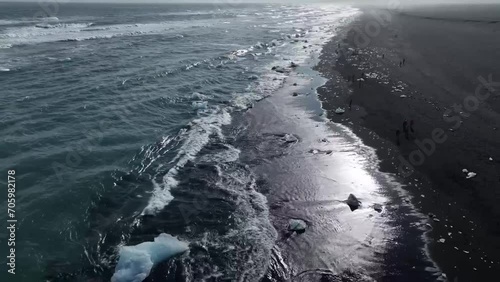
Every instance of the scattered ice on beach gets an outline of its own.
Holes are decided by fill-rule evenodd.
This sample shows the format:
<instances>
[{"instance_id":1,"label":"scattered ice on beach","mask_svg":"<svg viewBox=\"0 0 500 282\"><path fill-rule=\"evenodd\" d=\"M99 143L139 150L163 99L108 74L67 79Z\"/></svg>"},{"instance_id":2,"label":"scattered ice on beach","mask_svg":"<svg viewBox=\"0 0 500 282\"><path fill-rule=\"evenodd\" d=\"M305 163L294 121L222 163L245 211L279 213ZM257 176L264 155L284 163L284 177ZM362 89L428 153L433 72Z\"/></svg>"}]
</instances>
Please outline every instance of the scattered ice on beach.
<instances>
[{"instance_id":1,"label":"scattered ice on beach","mask_svg":"<svg viewBox=\"0 0 500 282\"><path fill-rule=\"evenodd\" d=\"M0 68L0 72L8 72L11 70L8 68Z\"/></svg>"},{"instance_id":2,"label":"scattered ice on beach","mask_svg":"<svg viewBox=\"0 0 500 282\"><path fill-rule=\"evenodd\" d=\"M493 158L491 157L490 156L489 161L493 161Z\"/></svg>"},{"instance_id":3,"label":"scattered ice on beach","mask_svg":"<svg viewBox=\"0 0 500 282\"><path fill-rule=\"evenodd\" d=\"M471 252L464 250L463 251L464 253L469 254Z\"/></svg>"},{"instance_id":4,"label":"scattered ice on beach","mask_svg":"<svg viewBox=\"0 0 500 282\"><path fill-rule=\"evenodd\" d=\"M445 239L442 238L437 241L440 243L445 243Z\"/></svg>"},{"instance_id":5,"label":"scattered ice on beach","mask_svg":"<svg viewBox=\"0 0 500 282\"><path fill-rule=\"evenodd\" d=\"M464 173L468 173L468 170L467 169L463 169L462 172Z\"/></svg>"},{"instance_id":6,"label":"scattered ice on beach","mask_svg":"<svg viewBox=\"0 0 500 282\"><path fill-rule=\"evenodd\" d=\"M187 243L180 241L175 237L168 234L163 233L154 239L154 242L146 242L133 246L125 246L121 247L119 255L119 260L114 273L111 279L111 282L141 282L149 275L152 268L157 264L173 256L184 252L189 249Z\"/></svg>"},{"instance_id":7,"label":"scattered ice on beach","mask_svg":"<svg viewBox=\"0 0 500 282\"><path fill-rule=\"evenodd\" d=\"M409 96L402 94L404 95L400 95L400 98L407 98Z\"/></svg>"}]
</instances>

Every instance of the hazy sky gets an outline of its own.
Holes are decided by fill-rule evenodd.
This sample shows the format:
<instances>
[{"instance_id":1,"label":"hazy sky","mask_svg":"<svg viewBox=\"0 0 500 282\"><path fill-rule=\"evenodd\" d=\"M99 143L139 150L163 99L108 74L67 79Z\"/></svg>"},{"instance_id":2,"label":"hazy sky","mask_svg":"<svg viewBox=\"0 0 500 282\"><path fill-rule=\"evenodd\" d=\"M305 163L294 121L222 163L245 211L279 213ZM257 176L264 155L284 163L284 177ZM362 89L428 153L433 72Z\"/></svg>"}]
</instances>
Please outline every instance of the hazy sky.
<instances>
[{"instance_id":1,"label":"hazy sky","mask_svg":"<svg viewBox=\"0 0 500 282\"><path fill-rule=\"evenodd\" d=\"M36 2L55 3L53 2L63 3L74 2L72 3L83 2L115 2L138 3L186 3L190 2L201 3L250 3L263 2L267 3L272 2L296 3L323 2L337 3L341 2L360 3L367 3L371 4L375 3L386 4L390 2L399 1L404 4L429 3L467 3L471 4L482 3L496 3L500 4L500 0L0 0L0 2Z\"/></svg>"}]
</instances>

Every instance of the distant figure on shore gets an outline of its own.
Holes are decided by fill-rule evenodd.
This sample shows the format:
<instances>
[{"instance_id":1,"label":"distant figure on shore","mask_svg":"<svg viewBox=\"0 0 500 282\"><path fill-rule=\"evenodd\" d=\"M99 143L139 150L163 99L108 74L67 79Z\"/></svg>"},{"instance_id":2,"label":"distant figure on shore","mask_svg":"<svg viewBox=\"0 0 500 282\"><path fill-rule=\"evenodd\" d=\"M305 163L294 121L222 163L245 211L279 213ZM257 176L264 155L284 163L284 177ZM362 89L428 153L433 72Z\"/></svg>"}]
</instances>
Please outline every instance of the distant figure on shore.
<instances>
[{"instance_id":1,"label":"distant figure on shore","mask_svg":"<svg viewBox=\"0 0 500 282\"><path fill-rule=\"evenodd\" d=\"M407 59L403 58L403 67L405 64L406 60Z\"/></svg>"},{"instance_id":2,"label":"distant figure on shore","mask_svg":"<svg viewBox=\"0 0 500 282\"><path fill-rule=\"evenodd\" d=\"M412 134L415 132L414 129L414 120L411 120L410 123L410 130Z\"/></svg>"},{"instance_id":3,"label":"distant figure on shore","mask_svg":"<svg viewBox=\"0 0 500 282\"><path fill-rule=\"evenodd\" d=\"M396 137L397 139L396 140L397 146L400 146L400 138L399 140L400 134L400 130L396 130Z\"/></svg>"},{"instance_id":4,"label":"distant figure on shore","mask_svg":"<svg viewBox=\"0 0 500 282\"><path fill-rule=\"evenodd\" d=\"M385 54L382 54L382 59L385 59Z\"/></svg>"},{"instance_id":5,"label":"distant figure on shore","mask_svg":"<svg viewBox=\"0 0 500 282\"><path fill-rule=\"evenodd\" d=\"M402 67L402 61L399 62L399 67Z\"/></svg>"},{"instance_id":6,"label":"distant figure on shore","mask_svg":"<svg viewBox=\"0 0 500 282\"><path fill-rule=\"evenodd\" d=\"M408 122L406 119L403 123L403 130L405 134L405 137L408 141L409 139L408 123Z\"/></svg>"},{"instance_id":7,"label":"distant figure on shore","mask_svg":"<svg viewBox=\"0 0 500 282\"><path fill-rule=\"evenodd\" d=\"M351 110L352 106L352 99L350 99L349 106L349 110Z\"/></svg>"}]
</instances>

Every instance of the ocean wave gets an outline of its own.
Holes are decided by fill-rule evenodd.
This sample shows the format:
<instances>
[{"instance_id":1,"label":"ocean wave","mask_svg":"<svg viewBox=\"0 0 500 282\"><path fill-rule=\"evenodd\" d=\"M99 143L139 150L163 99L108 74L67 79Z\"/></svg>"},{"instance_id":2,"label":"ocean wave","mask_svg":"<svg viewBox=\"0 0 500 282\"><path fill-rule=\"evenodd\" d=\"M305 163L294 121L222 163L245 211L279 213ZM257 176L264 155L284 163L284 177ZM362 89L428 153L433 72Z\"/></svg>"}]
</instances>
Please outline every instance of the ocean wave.
<instances>
[{"instance_id":1,"label":"ocean wave","mask_svg":"<svg viewBox=\"0 0 500 282\"><path fill-rule=\"evenodd\" d=\"M25 21L17 20L6 20L0 19L0 26L4 26L20 24L25 23Z\"/></svg>"},{"instance_id":2,"label":"ocean wave","mask_svg":"<svg viewBox=\"0 0 500 282\"><path fill-rule=\"evenodd\" d=\"M125 36L137 36L151 34L161 34L170 35L174 34L176 38L183 38L184 35L180 34L179 31L193 28L182 22L175 23L169 22L165 22L141 24L119 24L107 26L99 26L92 23L56 23L42 22L32 26L10 27L5 29L0 35L0 45L9 45L13 46L18 45L25 45L52 42L79 41L99 39L106 39ZM202 25L196 25L196 28L201 28L210 27L209 23Z\"/></svg>"},{"instance_id":3,"label":"ocean wave","mask_svg":"<svg viewBox=\"0 0 500 282\"><path fill-rule=\"evenodd\" d=\"M180 168L184 167L188 162L194 160L199 152L209 143L211 136L215 135L219 139L224 139L222 132L222 126L227 125L231 123L231 116L228 109L215 109L212 114L192 121L188 129L184 129L180 134L185 140L177 155L171 162L176 164L166 174L163 178L162 183L153 182L154 188L152 196L149 201L148 205L144 209L142 215L153 215L160 211L173 200L170 190L177 186L179 182L175 179Z\"/></svg>"},{"instance_id":4,"label":"ocean wave","mask_svg":"<svg viewBox=\"0 0 500 282\"><path fill-rule=\"evenodd\" d=\"M89 27L93 25L93 23L63 23L53 24L43 23L40 23L35 25L35 27L39 28L48 29L54 29L58 28L62 29L83 28L81 29Z\"/></svg>"}]
</instances>

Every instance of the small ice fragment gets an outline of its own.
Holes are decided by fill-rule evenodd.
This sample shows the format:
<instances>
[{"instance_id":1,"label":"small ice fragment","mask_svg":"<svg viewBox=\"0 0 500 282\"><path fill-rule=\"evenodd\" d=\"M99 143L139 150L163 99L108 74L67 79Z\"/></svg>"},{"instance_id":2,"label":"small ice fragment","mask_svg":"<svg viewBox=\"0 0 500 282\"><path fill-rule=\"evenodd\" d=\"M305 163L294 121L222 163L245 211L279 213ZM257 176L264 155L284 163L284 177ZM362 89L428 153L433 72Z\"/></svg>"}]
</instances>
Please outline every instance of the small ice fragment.
<instances>
[{"instance_id":1,"label":"small ice fragment","mask_svg":"<svg viewBox=\"0 0 500 282\"><path fill-rule=\"evenodd\" d=\"M294 231L300 233L304 233L307 226L307 225L303 220L297 219L290 219L289 222L288 230L290 231Z\"/></svg>"},{"instance_id":2,"label":"small ice fragment","mask_svg":"<svg viewBox=\"0 0 500 282\"><path fill-rule=\"evenodd\" d=\"M338 107L335 111L335 113L340 115L345 113L345 110L339 107L339 109Z\"/></svg>"},{"instance_id":3,"label":"small ice fragment","mask_svg":"<svg viewBox=\"0 0 500 282\"><path fill-rule=\"evenodd\" d=\"M442 238L437 241L440 243L445 243L445 239Z\"/></svg>"},{"instance_id":4,"label":"small ice fragment","mask_svg":"<svg viewBox=\"0 0 500 282\"><path fill-rule=\"evenodd\" d=\"M409 96L402 94L404 95L400 95L400 98L407 98Z\"/></svg>"},{"instance_id":5,"label":"small ice fragment","mask_svg":"<svg viewBox=\"0 0 500 282\"><path fill-rule=\"evenodd\" d=\"M192 108L197 109L203 109L207 108L208 104L208 102L206 101L195 101L193 102L192 103Z\"/></svg>"},{"instance_id":6,"label":"small ice fragment","mask_svg":"<svg viewBox=\"0 0 500 282\"><path fill-rule=\"evenodd\" d=\"M346 204L350 207L351 211L358 209L361 204L361 203L357 198L357 197L352 194L351 193L346 201Z\"/></svg>"},{"instance_id":7,"label":"small ice fragment","mask_svg":"<svg viewBox=\"0 0 500 282\"><path fill-rule=\"evenodd\" d=\"M463 250L464 253L469 254L469 251Z\"/></svg>"},{"instance_id":8,"label":"small ice fragment","mask_svg":"<svg viewBox=\"0 0 500 282\"><path fill-rule=\"evenodd\" d=\"M294 143L298 142L298 140L294 135L290 134L285 134L285 137L284 135L283 140L287 143Z\"/></svg>"},{"instance_id":9,"label":"small ice fragment","mask_svg":"<svg viewBox=\"0 0 500 282\"><path fill-rule=\"evenodd\" d=\"M463 169L462 172L464 173L468 173L468 170L467 169Z\"/></svg>"},{"instance_id":10,"label":"small ice fragment","mask_svg":"<svg viewBox=\"0 0 500 282\"><path fill-rule=\"evenodd\" d=\"M477 174L473 172L469 172L467 175L466 179L469 179L475 177Z\"/></svg>"},{"instance_id":11,"label":"small ice fragment","mask_svg":"<svg viewBox=\"0 0 500 282\"><path fill-rule=\"evenodd\" d=\"M491 157L490 156L489 161L493 161L493 158Z\"/></svg>"}]
</instances>

